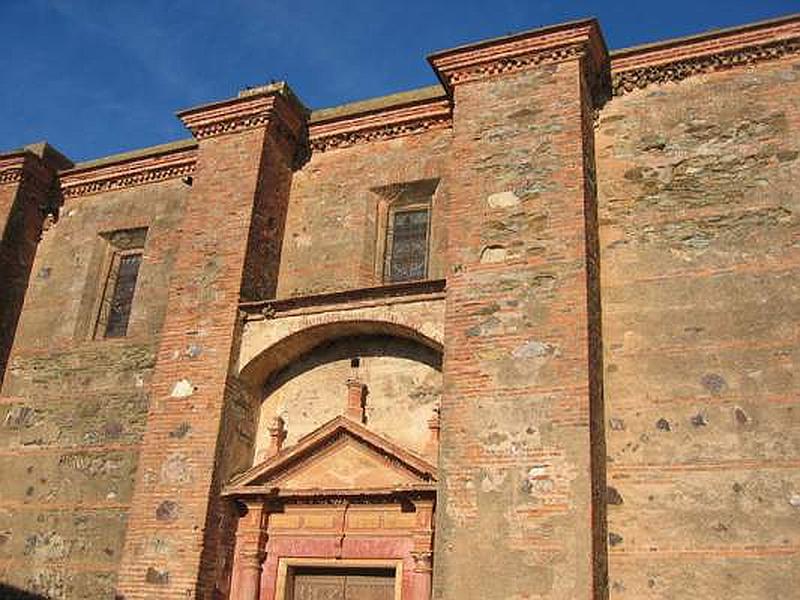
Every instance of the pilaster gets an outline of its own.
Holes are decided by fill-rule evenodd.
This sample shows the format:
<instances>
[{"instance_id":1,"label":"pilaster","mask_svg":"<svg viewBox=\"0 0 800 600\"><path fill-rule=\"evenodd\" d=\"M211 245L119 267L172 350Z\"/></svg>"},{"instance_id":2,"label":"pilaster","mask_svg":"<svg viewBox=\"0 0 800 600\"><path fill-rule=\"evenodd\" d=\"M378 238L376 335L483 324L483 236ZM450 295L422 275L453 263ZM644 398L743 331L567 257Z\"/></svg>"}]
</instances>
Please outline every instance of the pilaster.
<instances>
[{"instance_id":1,"label":"pilaster","mask_svg":"<svg viewBox=\"0 0 800 600\"><path fill-rule=\"evenodd\" d=\"M444 389L441 411L440 490L434 566L435 599L530 597L554 599L597 599L606 597L602 457L591 445L602 433L599 308L592 115L608 93L607 53L596 21L587 19L436 53L429 59L453 101L453 140L447 173L450 202L447 211L449 273L446 299Z\"/></svg>"},{"instance_id":2,"label":"pilaster","mask_svg":"<svg viewBox=\"0 0 800 600\"><path fill-rule=\"evenodd\" d=\"M263 501L256 500L247 504L245 514L239 519L237 527L232 579L229 600L259 600L262 574L262 565L266 556L265 547L267 535L266 516Z\"/></svg>"},{"instance_id":3,"label":"pilaster","mask_svg":"<svg viewBox=\"0 0 800 600\"><path fill-rule=\"evenodd\" d=\"M123 598L211 598L224 593L236 516L229 505L219 498L219 490L232 473L250 464L254 403L248 389L228 371L238 352L238 302L243 298L269 297L274 292L286 205L298 149L304 145L305 111L285 84L274 84L244 93L236 98L191 109L178 114L198 140L193 186L180 232L181 238L170 285L167 312L153 379L147 426L141 451L118 588ZM164 501L178 504L177 516L169 522L159 521L157 509ZM177 430L188 432L181 436L172 435Z\"/></svg>"},{"instance_id":4,"label":"pilaster","mask_svg":"<svg viewBox=\"0 0 800 600\"><path fill-rule=\"evenodd\" d=\"M19 317L22 308L35 253L43 230L57 218L60 201L57 192L57 170L71 166L71 162L45 143L40 143L16 152L0 155L0 386L2 381L14 338Z\"/></svg>"}]
</instances>

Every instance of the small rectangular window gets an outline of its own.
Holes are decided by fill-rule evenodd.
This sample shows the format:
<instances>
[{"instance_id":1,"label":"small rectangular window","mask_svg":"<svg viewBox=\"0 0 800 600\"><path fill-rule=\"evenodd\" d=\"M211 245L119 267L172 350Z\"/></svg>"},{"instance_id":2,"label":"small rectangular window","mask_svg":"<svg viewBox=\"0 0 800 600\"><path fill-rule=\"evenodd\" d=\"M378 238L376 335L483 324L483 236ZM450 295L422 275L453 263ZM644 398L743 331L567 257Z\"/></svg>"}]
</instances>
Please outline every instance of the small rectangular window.
<instances>
[{"instance_id":1,"label":"small rectangular window","mask_svg":"<svg viewBox=\"0 0 800 600\"><path fill-rule=\"evenodd\" d=\"M147 229L116 231L106 237L110 245L110 257L106 280L95 329L95 338L117 338L126 336L132 310L136 286L143 255L143 247Z\"/></svg>"},{"instance_id":2,"label":"small rectangular window","mask_svg":"<svg viewBox=\"0 0 800 600\"><path fill-rule=\"evenodd\" d=\"M118 255L118 266L108 309L108 316L105 328L104 337L109 338L126 336L135 288L142 257L141 252Z\"/></svg>"},{"instance_id":3,"label":"small rectangular window","mask_svg":"<svg viewBox=\"0 0 800 600\"><path fill-rule=\"evenodd\" d=\"M420 280L427 276L429 218L429 209L425 207L420 209L404 210L397 210L392 212L387 233L388 260L387 262L388 280L393 283Z\"/></svg>"}]
</instances>

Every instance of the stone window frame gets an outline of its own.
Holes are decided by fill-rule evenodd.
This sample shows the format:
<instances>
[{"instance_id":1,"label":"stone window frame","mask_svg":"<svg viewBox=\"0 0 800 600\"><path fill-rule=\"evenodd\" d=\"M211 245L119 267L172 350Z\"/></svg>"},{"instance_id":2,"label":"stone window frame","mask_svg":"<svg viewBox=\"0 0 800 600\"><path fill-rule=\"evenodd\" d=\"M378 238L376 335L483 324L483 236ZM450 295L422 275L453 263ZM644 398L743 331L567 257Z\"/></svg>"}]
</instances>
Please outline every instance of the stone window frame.
<instances>
[{"instance_id":1,"label":"stone window frame","mask_svg":"<svg viewBox=\"0 0 800 600\"><path fill-rule=\"evenodd\" d=\"M92 312L93 321L90 333L90 338L99 341L105 340L122 339L129 337L132 317L136 304L136 300L140 286L142 264L144 260L144 250L148 232L148 228L144 226L116 230L99 234L102 241L102 263L99 280L101 284L95 295L95 300ZM116 336L106 336L106 330L110 313L110 304L116 287L118 271L121 261L125 256L140 255L142 258L138 268L135 286L130 302L131 306L124 335Z\"/></svg>"},{"instance_id":2,"label":"stone window frame","mask_svg":"<svg viewBox=\"0 0 800 600\"><path fill-rule=\"evenodd\" d=\"M430 274L433 224L433 201L440 181L437 177L389 185L372 189L379 199L377 204L374 271L374 280L380 284L389 285L396 283L408 283L414 281L423 281L429 278ZM424 274L421 279L393 282L390 278L394 217L399 212L411 212L424 209L428 212Z\"/></svg>"}]
</instances>

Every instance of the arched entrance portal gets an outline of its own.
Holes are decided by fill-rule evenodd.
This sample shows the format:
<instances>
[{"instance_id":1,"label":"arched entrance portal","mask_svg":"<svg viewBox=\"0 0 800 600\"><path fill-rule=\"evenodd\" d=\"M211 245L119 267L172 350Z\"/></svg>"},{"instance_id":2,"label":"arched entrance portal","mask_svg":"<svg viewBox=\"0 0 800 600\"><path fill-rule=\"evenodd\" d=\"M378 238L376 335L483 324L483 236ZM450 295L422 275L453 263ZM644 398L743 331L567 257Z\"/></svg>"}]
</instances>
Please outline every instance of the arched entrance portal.
<instances>
[{"instance_id":1,"label":"arched entrance portal","mask_svg":"<svg viewBox=\"0 0 800 600\"><path fill-rule=\"evenodd\" d=\"M237 600L426 600L430 597L438 442L438 407L441 390L441 352L437 345L412 332L391 332L391 323L372 328L361 324L354 328L337 325L325 337L317 327L304 340L300 331L267 350L242 371L250 376L258 370L263 399L252 468L230 481L223 493L240 507L230 598Z\"/></svg>"}]
</instances>

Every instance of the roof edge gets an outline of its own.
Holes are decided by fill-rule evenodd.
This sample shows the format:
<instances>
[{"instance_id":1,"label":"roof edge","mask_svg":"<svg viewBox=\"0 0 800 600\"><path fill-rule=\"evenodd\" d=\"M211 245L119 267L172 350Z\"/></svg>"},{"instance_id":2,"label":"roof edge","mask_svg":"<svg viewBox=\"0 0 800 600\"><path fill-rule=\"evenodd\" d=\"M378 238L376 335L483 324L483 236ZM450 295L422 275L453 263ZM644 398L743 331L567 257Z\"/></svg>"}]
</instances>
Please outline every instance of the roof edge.
<instances>
[{"instance_id":1,"label":"roof edge","mask_svg":"<svg viewBox=\"0 0 800 600\"><path fill-rule=\"evenodd\" d=\"M118 153L86 161L76 163L72 168L61 171L61 173L66 175L103 167L139 160L186 150L196 148L198 142L193 138L184 139Z\"/></svg>"},{"instance_id":2,"label":"roof edge","mask_svg":"<svg viewBox=\"0 0 800 600\"><path fill-rule=\"evenodd\" d=\"M610 51L610 58L620 58L653 50L660 50L695 42L705 41L710 39L762 29L766 29L796 21L800 22L800 13L794 13L789 15L728 27L708 30L701 32L653 42L648 42Z\"/></svg>"}]
</instances>

